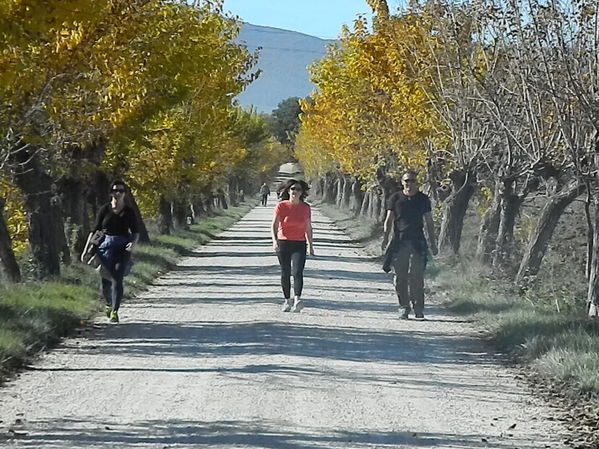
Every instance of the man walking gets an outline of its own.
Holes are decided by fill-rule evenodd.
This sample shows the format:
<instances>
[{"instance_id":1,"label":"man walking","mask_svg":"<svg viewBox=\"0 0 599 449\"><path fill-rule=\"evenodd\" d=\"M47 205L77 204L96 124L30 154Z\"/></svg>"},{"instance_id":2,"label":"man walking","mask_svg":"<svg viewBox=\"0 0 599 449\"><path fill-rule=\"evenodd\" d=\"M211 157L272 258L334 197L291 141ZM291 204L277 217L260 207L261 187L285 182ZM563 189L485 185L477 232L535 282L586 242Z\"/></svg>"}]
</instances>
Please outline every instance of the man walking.
<instances>
[{"instance_id":1,"label":"man walking","mask_svg":"<svg viewBox=\"0 0 599 449\"><path fill-rule=\"evenodd\" d=\"M266 182L264 182L260 188L261 200L261 204L262 206L266 206L268 197L270 194L270 190Z\"/></svg>"},{"instance_id":2,"label":"man walking","mask_svg":"<svg viewBox=\"0 0 599 449\"><path fill-rule=\"evenodd\" d=\"M416 318L424 319L424 271L427 259L427 242L423 231L425 221L431 252L436 255L437 251L431 208L431 202L427 195L419 191L416 171L408 170L401 176L402 190L397 192L390 197L387 203L387 214L384 223L384 231L382 247L386 250L385 262L383 269L389 272L392 264L395 273L394 283L399 302L400 312L400 318L407 319L413 306ZM389 236L392 226L395 231L390 243Z\"/></svg>"}]
</instances>

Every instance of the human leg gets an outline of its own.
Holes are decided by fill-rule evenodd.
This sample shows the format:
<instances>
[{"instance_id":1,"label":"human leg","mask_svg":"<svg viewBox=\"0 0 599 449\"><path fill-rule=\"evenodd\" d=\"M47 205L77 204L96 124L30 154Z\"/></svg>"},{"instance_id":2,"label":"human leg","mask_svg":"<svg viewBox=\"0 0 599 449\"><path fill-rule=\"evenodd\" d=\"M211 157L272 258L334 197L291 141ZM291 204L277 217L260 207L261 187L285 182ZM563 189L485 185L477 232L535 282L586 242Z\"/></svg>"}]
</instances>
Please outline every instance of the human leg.
<instances>
[{"instance_id":1,"label":"human leg","mask_svg":"<svg viewBox=\"0 0 599 449\"><path fill-rule=\"evenodd\" d=\"M291 249L288 241L280 240L279 243L279 251L277 254L279 262L281 269L281 285L283 293L285 299L289 299L291 295Z\"/></svg>"},{"instance_id":2,"label":"human leg","mask_svg":"<svg viewBox=\"0 0 599 449\"><path fill-rule=\"evenodd\" d=\"M104 277L101 277L101 283L100 288L105 304L105 309L107 317L110 317L110 313L112 310L112 282Z\"/></svg>"},{"instance_id":3,"label":"human leg","mask_svg":"<svg viewBox=\"0 0 599 449\"><path fill-rule=\"evenodd\" d=\"M304 281L303 280L303 274L305 266L306 258L306 251L307 247L306 242L293 242L293 251L291 254L291 273L294 279L293 285L294 289L294 295L299 298L302 294Z\"/></svg>"},{"instance_id":4,"label":"human leg","mask_svg":"<svg viewBox=\"0 0 599 449\"><path fill-rule=\"evenodd\" d=\"M424 281L425 259L423 252L413 245L411 245L410 256L410 264L408 276L409 292L410 301L414 304L414 312L418 318L423 318L424 302Z\"/></svg>"},{"instance_id":5,"label":"human leg","mask_svg":"<svg viewBox=\"0 0 599 449\"><path fill-rule=\"evenodd\" d=\"M394 269L394 283L395 289L398 299L401 314L403 318L407 318L408 313L411 311L410 300L408 292L408 273L410 258L410 252L407 246L401 241L392 260L392 264Z\"/></svg>"},{"instance_id":6,"label":"human leg","mask_svg":"<svg viewBox=\"0 0 599 449\"><path fill-rule=\"evenodd\" d=\"M121 251L118 262L115 264L115 268L113 272L113 280L111 285L112 289L112 307L113 311L118 312L121 304L124 292L124 288L123 284L124 278L124 274L130 259L130 253L123 248Z\"/></svg>"},{"instance_id":7,"label":"human leg","mask_svg":"<svg viewBox=\"0 0 599 449\"><path fill-rule=\"evenodd\" d=\"M303 274L306 258L306 248L307 250L306 242L293 242L294 249L292 253L292 269L294 293L294 302L291 311L294 312L300 312L305 305L301 298L304 283L303 278Z\"/></svg>"}]
</instances>

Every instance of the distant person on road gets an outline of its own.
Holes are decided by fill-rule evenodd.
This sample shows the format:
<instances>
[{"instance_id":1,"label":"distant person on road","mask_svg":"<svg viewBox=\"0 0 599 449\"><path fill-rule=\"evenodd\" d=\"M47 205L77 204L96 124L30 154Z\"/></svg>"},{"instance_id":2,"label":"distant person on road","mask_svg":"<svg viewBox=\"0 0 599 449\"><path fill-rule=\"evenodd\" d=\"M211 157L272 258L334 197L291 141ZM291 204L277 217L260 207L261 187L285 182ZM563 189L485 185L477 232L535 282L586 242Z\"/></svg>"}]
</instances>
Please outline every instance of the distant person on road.
<instances>
[{"instance_id":1,"label":"distant person on road","mask_svg":"<svg viewBox=\"0 0 599 449\"><path fill-rule=\"evenodd\" d=\"M273 248L277 254L281 268L281 284L284 297L283 312L300 312L304 306L301 296L303 287L303 273L305 265L307 251L312 256L314 255L313 242L313 235L311 221L311 207L304 201L310 188L305 181L291 179L282 185L280 192L281 201L275 206L271 229ZM291 302L291 276L293 277L294 298Z\"/></svg>"},{"instance_id":2,"label":"distant person on road","mask_svg":"<svg viewBox=\"0 0 599 449\"><path fill-rule=\"evenodd\" d=\"M391 196L386 204L387 214L384 223L384 232L382 246L385 251L385 260L382 268L388 273L393 266L394 272L394 283L399 302L400 318L408 319L412 303L415 314L415 318L424 319L424 274L429 246L432 253L437 255L437 249L430 200L427 195L419 191L416 171L408 170L402 176L401 182L403 188ZM423 229L425 221L428 237L428 246ZM394 229L393 236L389 243L389 236L392 227Z\"/></svg>"},{"instance_id":3,"label":"distant person on road","mask_svg":"<svg viewBox=\"0 0 599 449\"><path fill-rule=\"evenodd\" d=\"M261 202L261 206L266 206L267 202L267 200L270 194L270 190L266 182L264 182L260 188Z\"/></svg>"},{"instance_id":4,"label":"distant person on road","mask_svg":"<svg viewBox=\"0 0 599 449\"><path fill-rule=\"evenodd\" d=\"M103 230L104 238L98 248L98 254L107 273L102 276L101 283L102 292L105 302L106 315L114 324L119 322L118 312L123 296L123 279L130 268L130 262L131 254L139 237L136 217L133 209L125 204L125 198L127 194L127 188L123 181L117 180L112 183L110 189L111 200L98 211L94 227L91 232Z\"/></svg>"}]
</instances>

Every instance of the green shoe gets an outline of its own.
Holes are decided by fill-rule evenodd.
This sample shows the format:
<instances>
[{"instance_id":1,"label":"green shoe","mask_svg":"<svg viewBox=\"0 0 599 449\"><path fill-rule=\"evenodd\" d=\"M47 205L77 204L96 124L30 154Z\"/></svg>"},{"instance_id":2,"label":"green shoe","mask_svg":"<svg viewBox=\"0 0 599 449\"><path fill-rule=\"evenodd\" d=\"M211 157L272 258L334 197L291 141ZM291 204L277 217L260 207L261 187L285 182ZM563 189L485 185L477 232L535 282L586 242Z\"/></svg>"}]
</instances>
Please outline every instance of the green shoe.
<instances>
[{"instance_id":1,"label":"green shoe","mask_svg":"<svg viewBox=\"0 0 599 449\"><path fill-rule=\"evenodd\" d=\"M112 307L107 305L105 307L105 313L108 319L109 318L110 318L112 310Z\"/></svg>"},{"instance_id":2,"label":"green shoe","mask_svg":"<svg viewBox=\"0 0 599 449\"><path fill-rule=\"evenodd\" d=\"M119 321L118 313L116 311L112 311L110 314L110 322L113 323L118 323Z\"/></svg>"}]
</instances>

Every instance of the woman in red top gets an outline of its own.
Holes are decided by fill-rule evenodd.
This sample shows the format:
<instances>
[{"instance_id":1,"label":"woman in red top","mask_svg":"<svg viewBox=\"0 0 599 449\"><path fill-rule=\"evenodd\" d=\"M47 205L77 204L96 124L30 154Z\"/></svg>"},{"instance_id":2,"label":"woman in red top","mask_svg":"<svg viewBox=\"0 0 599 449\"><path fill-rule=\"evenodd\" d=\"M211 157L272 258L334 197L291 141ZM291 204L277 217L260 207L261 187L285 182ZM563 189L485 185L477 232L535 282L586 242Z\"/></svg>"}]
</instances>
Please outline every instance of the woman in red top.
<instances>
[{"instance_id":1,"label":"woman in red top","mask_svg":"<svg viewBox=\"0 0 599 449\"><path fill-rule=\"evenodd\" d=\"M273 249L277 254L281 268L281 284L284 296L283 312L299 312L304 306L301 296L303 285L303 272L305 264L307 249L310 255L314 255L312 235L311 216L311 208L304 200L309 190L309 186L303 181L290 179L282 186L280 195L281 201L275 206L272 224L272 233ZM294 300L292 304L291 300L291 278L293 274Z\"/></svg>"}]
</instances>

